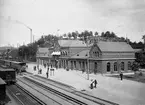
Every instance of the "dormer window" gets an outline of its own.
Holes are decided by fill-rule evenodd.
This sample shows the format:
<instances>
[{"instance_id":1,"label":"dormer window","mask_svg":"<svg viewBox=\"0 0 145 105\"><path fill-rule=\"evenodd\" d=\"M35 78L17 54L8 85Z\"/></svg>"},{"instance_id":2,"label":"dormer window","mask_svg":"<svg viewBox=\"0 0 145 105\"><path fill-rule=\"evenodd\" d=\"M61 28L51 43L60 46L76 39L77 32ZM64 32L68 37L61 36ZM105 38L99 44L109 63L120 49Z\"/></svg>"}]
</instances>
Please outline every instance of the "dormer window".
<instances>
[{"instance_id":1,"label":"dormer window","mask_svg":"<svg viewBox=\"0 0 145 105\"><path fill-rule=\"evenodd\" d=\"M95 52L97 51L93 52L94 56L99 57L99 52Z\"/></svg>"}]
</instances>

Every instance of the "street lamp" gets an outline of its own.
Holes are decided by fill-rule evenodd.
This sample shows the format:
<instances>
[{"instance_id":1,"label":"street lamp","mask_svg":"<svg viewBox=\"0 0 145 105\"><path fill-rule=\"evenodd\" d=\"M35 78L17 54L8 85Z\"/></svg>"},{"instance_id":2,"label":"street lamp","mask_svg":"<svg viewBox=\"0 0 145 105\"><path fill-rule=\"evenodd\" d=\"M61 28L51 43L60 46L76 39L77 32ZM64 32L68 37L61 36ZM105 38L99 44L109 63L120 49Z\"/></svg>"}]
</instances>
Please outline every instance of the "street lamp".
<instances>
[{"instance_id":1,"label":"street lamp","mask_svg":"<svg viewBox=\"0 0 145 105\"><path fill-rule=\"evenodd\" d=\"M38 70L39 68L39 62L40 56L39 49L39 45L37 46L38 52Z\"/></svg>"},{"instance_id":2,"label":"street lamp","mask_svg":"<svg viewBox=\"0 0 145 105\"><path fill-rule=\"evenodd\" d=\"M89 80L89 50L88 50L88 54L86 55L88 55L87 60L87 80ZM87 37L86 41L87 49L88 49L88 45L89 43L88 44L89 40Z\"/></svg>"}]
</instances>

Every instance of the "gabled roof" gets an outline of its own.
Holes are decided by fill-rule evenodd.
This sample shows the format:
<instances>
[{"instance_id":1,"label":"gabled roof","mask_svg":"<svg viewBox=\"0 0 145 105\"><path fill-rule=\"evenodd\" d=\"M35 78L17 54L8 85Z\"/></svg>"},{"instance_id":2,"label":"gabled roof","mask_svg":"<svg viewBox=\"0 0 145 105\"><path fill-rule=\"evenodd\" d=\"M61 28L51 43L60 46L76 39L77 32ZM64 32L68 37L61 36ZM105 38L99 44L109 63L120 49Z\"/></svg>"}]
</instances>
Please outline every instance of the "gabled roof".
<instances>
[{"instance_id":1,"label":"gabled roof","mask_svg":"<svg viewBox=\"0 0 145 105\"><path fill-rule=\"evenodd\" d=\"M134 49L135 53L141 52L143 50L141 49Z\"/></svg>"},{"instance_id":2,"label":"gabled roof","mask_svg":"<svg viewBox=\"0 0 145 105\"><path fill-rule=\"evenodd\" d=\"M76 58L77 60L77 58L81 59L88 58L89 57L89 53L90 49L85 49L87 50L84 50L70 57L72 58Z\"/></svg>"},{"instance_id":3,"label":"gabled roof","mask_svg":"<svg viewBox=\"0 0 145 105\"><path fill-rule=\"evenodd\" d=\"M98 44L97 44L101 51L104 52L134 52L134 50L130 45L125 42L98 42Z\"/></svg>"},{"instance_id":4,"label":"gabled roof","mask_svg":"<svg viewBox=\"0 0 145 105\"><path fill-rule=\"evenodd\" d=\"M7 46L2 46L4 47L0 47L0 51L3 51L9 49L13 49L13 47Z\"/></svg>"},{"instance_id":5,"label":"gabled roof","mask_svg":"<svg viewBox=\"0 0 145 105\"><path fill-rule=\"evenodd\" d=\"M85 43L83 41L77 40L58 40L58 42L61 48L62 47L87 47Z\"/></svg>"},{"instance_id":6,"label":"gabled roof","mask_svg":"<svg viewBox=\"0 0 145 105\"><path fill-rule=\"evenodd\" d=\"M6 84L4 80L0 78L0 85L5 85Z\"/></svg>"},{"instance_id":7,"label":"gabled roof","mask_svg":"<svg viewBox=\"0 0 145 105\"><path fill-rule=\"evenodd\" d=\"M39 52L43 52L44 53L49 52L49 48L40 48L39 46L38 50Z\"/></svg>"}]
</instances>

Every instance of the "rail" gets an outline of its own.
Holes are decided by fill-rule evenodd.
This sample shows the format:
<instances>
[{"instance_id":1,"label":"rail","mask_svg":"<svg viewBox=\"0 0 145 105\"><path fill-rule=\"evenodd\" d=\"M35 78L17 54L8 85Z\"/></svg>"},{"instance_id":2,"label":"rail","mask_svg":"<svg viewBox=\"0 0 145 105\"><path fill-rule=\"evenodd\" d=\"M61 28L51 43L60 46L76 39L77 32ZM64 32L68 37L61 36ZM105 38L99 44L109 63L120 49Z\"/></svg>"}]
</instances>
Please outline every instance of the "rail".
<instances>
[{"instance_id":1,"label":"rail","mask_svg":"<svg viewBox=\"0 0 145 105\"><path fill-rule=\"evenodd\" d=\"M58 95L68 100L78 104L81 105L89 105L79 100L72 97L61 92L46 86L40 83L28 78L24 77L25 79L33 83L34 83L39 86L43 87L43 88L48 90L56 94L57 95Z\"/></svg>"},{"instance_id":2,"label":"rail","mask_svg":"<svg viewBox=\"0 0 145 105\"><path fill-rule=\"evenodd\" d=\"M114 102L113 102L103 99L90 95L87 94L79 91L75 91L75 92L70 92L72 93L77 95L81 97L94 102L101 105L120 105L118 104ZM55 85L51 83L49 83L43 80L37 79L39 78L44 79L48 81L54 82L55 84L64 85L64 86L72 89L72 87L62 83L49 79L48 79L44 77L39 76L35 75L37 76L32 76L30 77L34 78L38 80L46 83L54 86L61 89L66 91L69 92L71 91L69 91L65 89Z\"/></svg>"}]
</instances>

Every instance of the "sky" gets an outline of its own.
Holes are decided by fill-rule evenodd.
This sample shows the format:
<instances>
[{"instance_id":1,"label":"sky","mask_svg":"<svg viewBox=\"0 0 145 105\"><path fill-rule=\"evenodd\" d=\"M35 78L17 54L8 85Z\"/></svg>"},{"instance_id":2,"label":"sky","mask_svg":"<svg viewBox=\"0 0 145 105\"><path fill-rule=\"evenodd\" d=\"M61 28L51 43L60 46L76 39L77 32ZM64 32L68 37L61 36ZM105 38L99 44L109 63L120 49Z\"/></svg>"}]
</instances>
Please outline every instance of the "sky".
<instances>
[{"instance_id":1,"label":"sky","mask_svg":"<svg viewBox=\"0 0 145 105\"><path fill-rule=\"evenodd\" d=\"M0 0L0 46L7 45L12 45L17 46L18 42L20 45L24 44L28 44L30 41L30 29L32 29L32 33L34 36L34 41L41 37L41 35L45 35L52 34L59 35L70 32L74 31L78 31L80 32L85 30L89 30L94 32L96 31L100 34L106 31L112 31L118 36L127 37L133 41L142 41L142 36L145 35L145 0Z\"/></svg>"}]
</instances>

